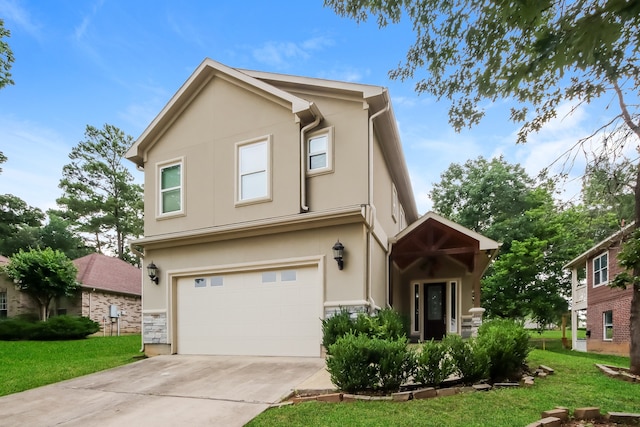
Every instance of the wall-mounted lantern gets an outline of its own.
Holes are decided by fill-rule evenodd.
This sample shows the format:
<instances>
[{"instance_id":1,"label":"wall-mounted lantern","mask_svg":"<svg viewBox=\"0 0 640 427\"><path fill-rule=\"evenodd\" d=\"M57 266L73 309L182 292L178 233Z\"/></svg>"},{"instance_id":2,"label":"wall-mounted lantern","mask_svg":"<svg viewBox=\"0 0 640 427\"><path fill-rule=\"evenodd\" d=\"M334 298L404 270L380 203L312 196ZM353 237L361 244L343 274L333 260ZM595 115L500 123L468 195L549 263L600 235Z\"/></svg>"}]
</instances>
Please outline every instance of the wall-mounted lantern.
<instances>
[{"instance_id":1,"label":"wall-mounted lantern","mask_svg":"<svg viewBox=\"0 0 640 427\"><path fill-rule=\"evenodd\" d=\"M339 270L343 270L344 261L343 263L344 249L344 245L338 241L332 247L334 259L335 259L338 265Z\"/></svg>"},{"instance_id":2,"label":"wall-mounted lantern","mask_svg":"<svg viewBox=\"0 0 640 427\"><path fill-rule=\"evenodd\" d=\"M152 282L153 282L157 285L159 281L158 272L158 268L152 261L151 263L147 265L147 269L148 275Z\"/></svg>"}]
</instances>

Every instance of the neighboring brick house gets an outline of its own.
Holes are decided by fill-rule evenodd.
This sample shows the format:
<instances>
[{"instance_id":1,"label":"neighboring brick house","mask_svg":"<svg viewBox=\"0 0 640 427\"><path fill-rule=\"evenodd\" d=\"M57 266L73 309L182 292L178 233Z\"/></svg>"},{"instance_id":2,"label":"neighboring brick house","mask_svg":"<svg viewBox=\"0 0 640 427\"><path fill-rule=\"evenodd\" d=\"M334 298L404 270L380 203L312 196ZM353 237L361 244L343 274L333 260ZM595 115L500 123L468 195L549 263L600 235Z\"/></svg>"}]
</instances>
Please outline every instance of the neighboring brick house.
<instances>
[{"instance_id":1,"label":"neighboring brick house","mask_svg":"<svg viewBox=\"0 0 640 427\"><path fill-rule=\"evenodd\" d=\"M142 281L141 270L122 260L100 254L95 253L77 259L72 262L78 269L77 279L81 286L81 293L76 298L59 298L51 302L49 312L51 316L64 314L73 315L81 315L92 319L100 324L105 333L117 332L119 319L119 329L121 333L141 333L141 293ZM0 316L7 317L12 317L23 314L37 313L37 308L28 296L16 289L6 277L0 277ZM6 264L8 259L0 256L0 264ZM115 307L117 317L112 317L111 306Z\"/></svg>"},{"instance_id":2,"label":"neighboring brick house","mask_svg":"<svg viewBox=\"0 0 640 427\"><path fill-rule=\"evenodd\" d=\"M37 308L29 297L15 288L14 284L4 275L0 274L0 318L12 317L21 313L37 313ZM0 266L7 264L9 259L0 255Z\"/></svg>"},{"instance_id":3,"label":"neighboring brick house","mask_svg":"<svg viewBox=\"0 0 640 427\"><path fill-rule=\"evenodd\" d=\"M629 356L630 339L630 311L633 288L621 289L607 286L617 274L624 270L617 264L617 257L621 249L621 245L634 229L634 224L630 224L597 244L564 266L572 270L572 348L576 350ZM578 339L578 322L586 317L587 339Z\"/></svg>"},{"instance_id":4,"label":"neighboring brick house","mask_svg":"<svg viewBox=\"0 0 640 427\"><path fill-rule=\"evenodd\" d=\"M78 269L78 274L77 278L81 285L82 289L80 300L74 304L74 314L80 314L100 323L102 328L106 327L106 332L115 331L117 319L111 316L111 305L115 306L120 323L120 333L141 333L141 295L142 281L141 270L122 260L96 253L72 261Z\"/></svg>"}]
</instances>

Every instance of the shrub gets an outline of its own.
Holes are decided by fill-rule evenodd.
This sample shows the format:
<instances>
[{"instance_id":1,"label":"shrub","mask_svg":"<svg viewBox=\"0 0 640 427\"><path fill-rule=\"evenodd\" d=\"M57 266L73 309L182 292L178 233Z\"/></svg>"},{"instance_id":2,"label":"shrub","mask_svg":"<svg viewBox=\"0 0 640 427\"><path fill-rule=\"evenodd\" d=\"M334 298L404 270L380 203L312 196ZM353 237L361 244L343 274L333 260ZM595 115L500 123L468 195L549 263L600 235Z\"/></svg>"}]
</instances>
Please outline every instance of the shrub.
<instances>
[{"instance_id":1,"label":"shrub","mask_svg":"<svg viewBox=\"0 0 640 427\"><path fill-rule=\"evenodd\" d=\"M464 340L458 335L447 335L443 341L443 345L448 348L448 353L452 360L455 367L455 372L465 384L471 384L487 377L489 360L485 350L479 345L475 339Z\"/></svg>"},{"instance_id":2,"label":"shrub","mask_svg":"<svg viewBox=\"0 0 640 427\"><path fill-rule=\"evenodd\" d=\"M30 336L35 325L35 323L30 321L18 318L8 319L0 320L0 340L12 341L28 339Z\"/></svg>"},{"instance_id":3,"label":"shrub","mask_svg":"<svg viewBox=\"0 0 640 427\"><path fill-rule=\"evenodd\" d=\"M452 359L448 354L448 348L445 343L432 340L423 343L416 357L416 362L414 380L418 383L433 386L437 386L443 382L448 377L455 372L455 367Z\"/></svg>"},{"instance_id":4,"label":"shrub","mask_svg":"<svg viewBox=\"0 0 640 427\"><path fill-rule=\"evenodd\" d=\"M30 335L30 339L35 340L62 340L81 339L99 331L101 325L86 317L79 317L62 315L50 318L45 322L40 322L36 323Z\"/></svg>"},{"instance_id":5,"label":"shrub","mask_svg":"<svg viewBox=\"0 0 640 427\"><path fill-rule=\"evenodd\" d=\"M331 345L327 359L327 369L330 373L332 382L340 389L349 392L357 392L367 390L397 391L413 370L414 357L408 348L406 339L392 340L385 340L368 336L362 333L357 334L350 332Z\"/></svg>"},{"instance_id":6,"label":"shrub","mask_svg":"<svg viewBox=\"0 0 640 427\"><path fill-rule=\"evenodd\" d=\"M365 313L359 313L355 316L346 309L342 308L339 312L329 318L322 320L323 341L323 345L329 354L331 345L335 343L337 339L344 336L349 333L360 334L385 340L397 340L406 338L406 332L405 323L400 315L394 309L385 309L381 310L375 315L369 315Z\"/></svg>"},{"instance_id":7,"label":"shrub","mask_svg":"<svg viewBox=\"0 0 640 427\"><path fill-rule=\"evenodd\" d=\"M330 374L332 382L340 389L351 393L368 389L374 389L377 383L377 368L375 364L375 356L370 344L371 339L365 335L350 332L339 338L327 349L328 353L326 361L327 369Z\"/></svg>"},{"instance_id":8,"label":"shrub","mask_svg":"<svg viewBox=\"0 0 640 427\"><path fill-rule=\"evenodd\" d=\"M489 360L489 378L493 382L509 379L515 379L521 372L521 370L531 349L529 346L529 335L522 324L516 322L508 319L495 319L483 323L480 327L478 331L477 345L486 353Z\"/></svg>"},{"instance_id":9,"label":"shrub","mask_svg":"<svg viewBox=\"0 0 640 427\"><path fill-rule=\"evenodd\" d=\"M354 323L348 310L342 308L341 310L330 317L322 320L322 331L323 335L322 344L329 353L330 346L335 343L337 339L346 335L354 330Z\"/></svg>"}]
</instances>

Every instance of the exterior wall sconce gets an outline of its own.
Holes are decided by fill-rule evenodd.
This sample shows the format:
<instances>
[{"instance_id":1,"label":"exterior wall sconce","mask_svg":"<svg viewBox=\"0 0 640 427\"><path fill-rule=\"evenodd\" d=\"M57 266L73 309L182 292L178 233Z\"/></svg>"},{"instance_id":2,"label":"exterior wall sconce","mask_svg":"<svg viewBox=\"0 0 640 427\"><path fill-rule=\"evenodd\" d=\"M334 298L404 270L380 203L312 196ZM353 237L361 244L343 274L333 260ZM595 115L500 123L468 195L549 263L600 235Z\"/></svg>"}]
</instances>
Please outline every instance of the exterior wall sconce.
<instances>
[{"instance_id":1,"label":"exterior wall sconce","mask_svg":"<svg viewBox=\"0 0 640 427\"><path fill-rule=\"evenodd\" d=\"M344 245L338 241L332 247L334 259L335 259L338 265L339 270L343 270L344 260L343 262L344 249Z\"/></svg>"},{"instance_id":2,"label":"exterior wall sconce","mask_svg":"<svg viewBox=\"0 0 640 427\"><path fill-rule=\"evenodd\" d=\"M153 282L157 285L159 281L158 272L158 268L152 261L151 263L147 265L147 271L148 275L152 282Z\"/></svg>"}]
</instances>

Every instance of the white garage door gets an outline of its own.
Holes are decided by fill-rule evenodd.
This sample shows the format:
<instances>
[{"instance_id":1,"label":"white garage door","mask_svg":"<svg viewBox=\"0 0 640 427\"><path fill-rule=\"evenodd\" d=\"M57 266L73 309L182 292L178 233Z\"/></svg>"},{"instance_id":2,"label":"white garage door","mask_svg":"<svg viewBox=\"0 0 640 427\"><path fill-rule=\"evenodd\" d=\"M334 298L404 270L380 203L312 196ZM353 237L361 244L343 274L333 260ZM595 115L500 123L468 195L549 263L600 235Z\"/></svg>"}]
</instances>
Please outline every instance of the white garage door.
<instances>
[{"instance_id":1,"label":"white garage door","mask_svg":"<svg viewBox=\"0 0 640 427\"><path fill-rule=\"evenodd\" d=\"M321 280L317 265L277 270L256 271L184 278L177 280L177 352L181 354L296 356L320 356L322 303Z\"/></svg>"}]
</instances>

